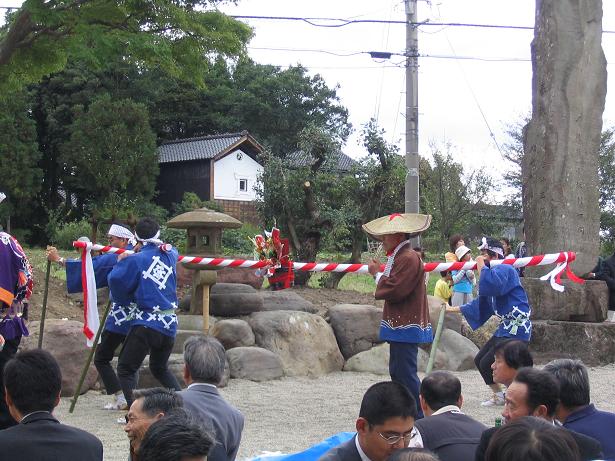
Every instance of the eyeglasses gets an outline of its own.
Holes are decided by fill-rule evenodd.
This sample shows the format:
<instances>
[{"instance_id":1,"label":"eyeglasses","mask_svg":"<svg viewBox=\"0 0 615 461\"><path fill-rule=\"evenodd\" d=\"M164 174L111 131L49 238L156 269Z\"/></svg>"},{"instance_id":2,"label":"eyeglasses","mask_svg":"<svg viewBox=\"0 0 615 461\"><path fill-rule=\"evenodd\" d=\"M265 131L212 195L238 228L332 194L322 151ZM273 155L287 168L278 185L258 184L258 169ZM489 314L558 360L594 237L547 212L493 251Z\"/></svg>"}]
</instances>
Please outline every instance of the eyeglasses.
<instances>
[{"instance_id":1,"label":"eyeglasses","mask_svg":"<svg viewBox=\"0 0 615 461\"><path fill-rule=\"evenodd\" d=\"M391 445L397 444L400 440L404 439L404 444L409 444L410 440L417 434L411 431L403 434L397 434L385 435L379 432L377 433L381 438L385 440L385 442Z\"/></svg>"}]
</instances>

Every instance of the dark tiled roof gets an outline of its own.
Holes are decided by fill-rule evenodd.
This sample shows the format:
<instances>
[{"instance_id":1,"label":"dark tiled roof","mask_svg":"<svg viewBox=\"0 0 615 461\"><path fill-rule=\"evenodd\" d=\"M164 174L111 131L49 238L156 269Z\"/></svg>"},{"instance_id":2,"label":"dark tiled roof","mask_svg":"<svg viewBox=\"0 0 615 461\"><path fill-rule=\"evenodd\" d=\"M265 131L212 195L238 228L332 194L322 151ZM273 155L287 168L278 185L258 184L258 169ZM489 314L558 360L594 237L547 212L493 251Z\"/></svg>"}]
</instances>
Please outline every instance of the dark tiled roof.
<instances>
[{"instance_id":1,"label":"dark tiled roof","mask_svg":"<svg viewBox=\"0 0 615 461\"><path fill-rule=\"evenodd\" d=\"M347 155L340 151L335 154L331 157L336 161L336 165L330 166L328 161L325 165L325 168L340 171L349 171L355 163L355 161ZM312 156L302 151L296 151L288 155L287 159L291 168L298 168L311 165L314 161Z\"/></svg>"},{"instance_id":2,"label":"dark tiled roof","mask_svg":"<svg viewBox=\"0 0 615 461\"><path fill-rule=\"evenodd\" d=\"M247 132L238 133L222 134L200 137L182 139L166 142L159 146L159 163L165 163L214 158L218 154L237 142L243 137L247 135Z\"/></svg>"}]
</instances>

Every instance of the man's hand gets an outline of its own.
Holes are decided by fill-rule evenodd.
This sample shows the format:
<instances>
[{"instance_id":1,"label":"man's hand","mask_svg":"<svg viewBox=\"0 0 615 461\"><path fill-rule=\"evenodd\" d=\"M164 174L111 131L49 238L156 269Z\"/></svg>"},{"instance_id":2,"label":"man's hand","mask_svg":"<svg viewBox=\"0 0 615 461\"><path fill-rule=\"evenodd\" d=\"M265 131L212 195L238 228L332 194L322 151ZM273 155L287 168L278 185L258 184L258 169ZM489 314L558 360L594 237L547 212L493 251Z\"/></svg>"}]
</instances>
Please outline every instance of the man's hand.
<instances>
[{"instance_id":1,"label":"man's hand","mask_svg":"<svg viewBox=\"0 0 615 461\"><path fill-rule=\"evenodd\" d=\"M460 306L447 306L446 308L446 312L455 313L460 313Z\"/></svg>"},{"instance_id":2,"label":"man's hand","mask_svg":"<svg viewBox=\"0 0 615 461\"><path fill-rule=\"evenodd\" d=\"M129 256L131 255L129 254L124 252L124 253L119 254L117 257L118 262L124 259Z\"/></svg>"},{"instance_id":3,"label":"man's hand","mask_svg":"<svg viewBox=\"0 0 615 461\"><path fill-rule=\"evenodd\" d=\"M372 261L368 263L368 270L371 275L374 276L380 271L380 267L381 265L380 261L376 259L372 259Z\"/></svg>"},{"instance_id":4,"label":"man's hand","mask_svg":"<svg viewBox=\"0 0 615 461\"><path fill-rule=\"evenodd\" d=\"M476 257L477 269L480 272L485 265L485 260L483 256L482 255Z\"/></svg>"},{"instance_id":5,"label":"man's hand","mask_svg":"<svg viewBox=\"0 0 615 461\"><path fill-rule=\"evenodd\" d=\"M53 246L47 246L46 250L46 254L47 260L53 262L57 262L61 259L59 255L58 250Z\"/></svg>"}]
</instances>

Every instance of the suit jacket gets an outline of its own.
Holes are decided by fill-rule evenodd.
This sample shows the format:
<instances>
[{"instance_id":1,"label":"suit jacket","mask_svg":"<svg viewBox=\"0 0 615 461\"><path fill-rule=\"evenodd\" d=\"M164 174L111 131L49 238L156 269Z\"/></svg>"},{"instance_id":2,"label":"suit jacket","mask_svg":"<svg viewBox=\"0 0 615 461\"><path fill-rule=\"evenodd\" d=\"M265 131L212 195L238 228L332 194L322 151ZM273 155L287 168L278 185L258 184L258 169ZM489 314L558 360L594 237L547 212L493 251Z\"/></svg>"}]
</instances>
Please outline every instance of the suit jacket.
<instances>
[{"instance_id":1,"label":"suit jacket","mask_svg":"<svg viewBox=\"0 0 615 461\"><path fill-rule=\"evenodd\" d=\"M601 444L595 439L567 429L561 426L561 430L566 430L573 438L577 444L580 452L582 461L598 460L603 458ZM475 461L484 461L486 450L493 435L499 428L493 427L484 431L476 451Z\"/></svg>"},{"instance_id":2,"label":"suit jacket","mask_svg":"<svg viewBox=\"0 0 615 461\"><path fill-rule=\"evenodd\" d=\"M356 434L353 438L343 443L338 446L331 449L321 456L318 461L362 461L356 446Z\"/></svg>"},{"instance_id":3,"label":"suit jacket","mask_svg":"<svg viewBox=\"0 0 615 461\"><path fill-rule=\"evenodd\" d=\"M215 432L216 442L208 455L208 461L234 461L240 445L242 431L244 426L244 417L241 412L232 406L221 396L216 387L211 385L194 383L190 388L179 392L183 399L184 407L196 418L212 428Z\"/></svg>"},{"instance_id":4,"label":"suit jacket","mask_svg":"<svg viewBox=\"0 0 615 461\"><path fill-rule=\"evenodd\" d=\"M93 435L83 430L62 424L49 413L45 412L30 414L17 425L4 430L0 431L0 461L103 461L103 447L101 441Z\"/></svg>"}]
</instances>

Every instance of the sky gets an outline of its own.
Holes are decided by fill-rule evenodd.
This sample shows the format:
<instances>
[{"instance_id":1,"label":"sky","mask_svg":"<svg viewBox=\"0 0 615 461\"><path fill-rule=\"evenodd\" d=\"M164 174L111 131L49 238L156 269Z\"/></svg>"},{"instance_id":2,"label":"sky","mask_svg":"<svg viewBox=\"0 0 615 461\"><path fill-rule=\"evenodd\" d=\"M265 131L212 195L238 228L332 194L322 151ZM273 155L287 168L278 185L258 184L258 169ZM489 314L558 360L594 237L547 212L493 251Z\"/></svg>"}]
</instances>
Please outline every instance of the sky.
<instances>
[{"instance_id":1,"label":"sky","mask_svg":"<svg viewBox=\"0 0 615 461\"><path fill-rule=\"evenodd\" d=\"M419 154L429 157L430 144L452 143L452 155L468 169L484 167L498 175L509 167L503 160L497 146L506 142L505 125L518 121L531 111L531 61L530 46L534 30L507 30L461 27L421 26L418 31L419 54L433 56L419 58ZM389 60L376 60L361 52L380 51L403 53L405 46L405 28L403 24L352 24L342 27L315 27L304 22L254 19L241 19L253 27L255 35L248 47L249 54L256 62L284 66L301 64L314 74L319 73L330 86L339 85L338 94L349 112L355 131L343 149L350 156L357 157L366 153L358 144L358 134L363 124L374 116L386 133L386 139L400 147L400 152L405 152L405 73L402 56L394 56ZM220 10L232 15L359 19L405 20L404 5L402 0L314 0L307 2L285 0L239 0L236 5L224 5ZM470 23L527 26L534 27L535 0L418 0L418 21ZM615 30L615 0L604 0L603 30ZM607 94L604 126L615 124L615 103L611 94ZM608 61L611 56L615 57L615 34L603 34L603 48ZM490 61L439 58L435 56L504 59L508 61ZM312 21L322 24L333 24L326 21ZM317 52L300 50L322 50Z\"/></svg>"},{"instance_id":2,"label":"sky","mask_svg":"<svg viewBox=\"0 0 615 461\"><path fill-rule=\"evenodd\" d=\"M529 114L531 107L531 77L530 46L534 30L493 29L447 26L421 26L418 34L419 54L431 56L419 58L419 154L428 157L433 143L441 147L446 143L452 144L452 155L468 169L485 167L496 176L508 168L497 146L508 141L503 128ZM320 74L331 88L337 86L341 102L348 110L355 131L342 150L354 159L366 153L358 141L362 125L374 116L385 131L387 141L398 145L401 153L405 153L405 73L403 56L395 55L389 60L376 60L369 57L368 51L385 51L402 54L405 47L405 26L401 24L352 24L341 27L315 27L304 22L255 19L241 19L252 27L255 35L248 47L248 53L258 63L285 66L301 64L312 74ZM291 0L238 0L220 6L221 10L230 15L392 20L401 21L405 19L403 0L313 0L306 2ZM535 0L418 0L418 21L470 23L534 27ZM603 29L615 31L615 0L603 0ZM607 91L604 127L615 125L615 96ZM607 60L615 59L615 34L603 34L603 47ZM1 6L20 5L19 0L0 0ZM329 21L312 21L319 24L336 24ZM609 83L615 84L615 77L609 76Z\"/></svg>"}]
</instances>

